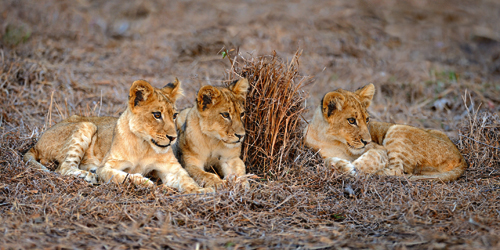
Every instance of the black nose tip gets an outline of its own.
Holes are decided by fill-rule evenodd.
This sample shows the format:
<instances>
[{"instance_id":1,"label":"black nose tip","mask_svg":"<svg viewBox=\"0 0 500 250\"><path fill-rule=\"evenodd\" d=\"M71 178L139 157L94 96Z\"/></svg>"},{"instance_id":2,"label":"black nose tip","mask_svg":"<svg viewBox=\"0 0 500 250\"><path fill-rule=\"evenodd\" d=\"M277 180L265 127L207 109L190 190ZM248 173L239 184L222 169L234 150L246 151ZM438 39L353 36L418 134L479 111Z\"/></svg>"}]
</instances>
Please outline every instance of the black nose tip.
<instances>
[{"instance_id":1,"label":"black nose tip","mask_svg":"<svg viewBox=\"0 0 500 250\"><path fill-rule=\"evenodd\" d=\"M174 141L176 138L176 136L172 136L166 135L166 136L170 141Z\"/></svg>"},{"instance_id":2,"label":"black nose tip","mask_svg":"<svg viewBox=\"0 0 500 250\"><path fill-rule=\"evenodd\" d=\"M236 134L234 135L239 139L241 139L246 135L242 134L244 135Z\"/></svg>"},{"instance_id":3,"label":"black nose tip","mask_svg":"<svg viewBox=\"0 0 500 250\"><path fill-rule=\"evenodd\" d=\"M361 139L361 141L365 146L370 142L365 141Z\"/></svg>"}]
</instances>

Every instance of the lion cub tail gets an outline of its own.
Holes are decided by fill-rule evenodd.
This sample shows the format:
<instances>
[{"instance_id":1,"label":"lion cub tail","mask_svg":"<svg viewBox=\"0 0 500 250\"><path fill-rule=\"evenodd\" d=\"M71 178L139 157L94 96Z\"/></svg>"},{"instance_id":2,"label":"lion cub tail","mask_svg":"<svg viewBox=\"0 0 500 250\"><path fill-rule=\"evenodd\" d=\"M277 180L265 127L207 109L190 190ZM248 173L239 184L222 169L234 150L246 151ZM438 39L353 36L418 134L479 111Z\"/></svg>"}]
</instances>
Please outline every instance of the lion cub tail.
<instances>
[{"instance_id":1,"label":"lion cub tail","mask_svg":"<svg viewBox=\"0 0 500 250\"><path fill-rule=\"evenodd\" d=\"M49 171L46 167L39 162L37 160L37 152L33 146L32 148L28 150L23 157L23 160L30 166L34 168L46 171Z\"/></svg>"},{"instance_id":2,"label":"lion cub tail","mask_svg":"<svg viewBox=\"0 0 500 250\"><path fill-rule=\"evenodd\" d=\"M460 159L456 165L450 170L448 171L435 174L414 175L408 178L411 180L429 180L442 181L446 182L453 181L459 178L465 171L467 167L467 163L463 157L460 157Z\"/></svg>"}]
</instances>

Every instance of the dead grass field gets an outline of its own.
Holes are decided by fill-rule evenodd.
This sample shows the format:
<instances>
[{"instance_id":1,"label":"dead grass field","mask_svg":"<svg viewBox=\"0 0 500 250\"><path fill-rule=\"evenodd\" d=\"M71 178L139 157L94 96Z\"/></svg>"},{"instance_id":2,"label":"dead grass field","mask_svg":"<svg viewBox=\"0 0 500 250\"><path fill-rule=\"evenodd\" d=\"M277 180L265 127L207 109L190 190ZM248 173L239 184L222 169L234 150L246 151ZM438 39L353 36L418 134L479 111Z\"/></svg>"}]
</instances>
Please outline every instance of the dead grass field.
<instances>
[{"instance_id":1,"label":"dead grass field","mask_svg":"<svg viewBox=\"0 0 500 250\"><path fill-rule=\"evenodd\" d=\"M403 249L499 249L500 245L500 28L500 3L494 0L470 1L459 0L295 1L59 1L0 0L0 249L71 248L120 249L124 248L189 249L316 249L320 248ZM253 95L249 104L248 134L244 154L249 172L257 174L248 192L231 183L214 195L182 195L173 190L167 192L128 185L105 184L92 186L78 179L29 169L22 161L21 153L32 145L45 129L72 114L117 116L124 109L129 87L134 80L144 79L159 87L179 77L186 94L178 103L178 108L189 107L199 87L206 84L221 85L236 74L265 79L266 84L259 87L288 91L294 95ZM469 168L463 177L452 183L409 182L403 178L368 176L353 178L340 175L323 166L321 158L300 146L300 131L325 92L338 88L353 90L370 82L376 84L377 92L370 112L375 119L443 130L452 138L468 161ZM262 125L272 113L291 118L285 122ZM221 53L224 48L231 51L224 60ZM277 102L286 104L287 109L274 106ZM272 140L275 132L282 139Z\"/></svg>"}]
</instances>

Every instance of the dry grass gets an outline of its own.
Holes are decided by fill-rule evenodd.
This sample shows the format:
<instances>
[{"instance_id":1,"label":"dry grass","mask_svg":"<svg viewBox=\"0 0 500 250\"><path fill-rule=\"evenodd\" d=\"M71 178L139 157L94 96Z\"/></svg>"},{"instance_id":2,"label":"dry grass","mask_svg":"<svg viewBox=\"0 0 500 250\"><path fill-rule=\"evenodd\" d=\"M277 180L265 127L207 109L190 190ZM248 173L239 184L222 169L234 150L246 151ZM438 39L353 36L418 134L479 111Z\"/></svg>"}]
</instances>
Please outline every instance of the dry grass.
<instances>
[{"instance_id":1,"label":"dry grass","mask_svg":"<svg viewBox=\"0 0 500 250\"><path fill-rule=\"evenodd\" d=\"M498 52L500 48L498 33L498 4L494 1L427 1L376 1L342 1L295 3L274 2L246 5L218 0L207 2L172 1L120 2L3 0L0 16L0 204L0 249L54 248L125 248L222 249L370 248L391 249L492 249L500 247L499 117ZM265 178L251 181L251 190L246 191L231 183L216 194L183 196L172 190L166 192L129 185L103 184L94 187L78 179L30 169L21 161L21 153L34 143L44 129L70 114L117 115L124 109L127 90L133 80L143 78L160 87L178 76L187 96L179 101L180 108L191 104L200 85L217 84L224 72L232 80L237 74L251 78L252 88L248 103L246 158L251 172ZM324 166L320 157L300 146L302 115L307 119L325 92L340 87L352 90L373 81L379 90L370 111L377 119L440 129L457 138L455 142L470 164L465 176L452 183L409 182L403 178L368 176L353 178L337 174ZM19 44L4 42L7 26L23 28ZM240 53L230 55L232 62L216 53L223 46L240 45ZM465 103L461 97L466 89L469 94ZM296 54L298 46L304 51L300 57ZM25 40L26 30L31 30L31 36ZM309 85L307 75L315 76Z\"/></svg>"},{"instance_id":2,"label":"dry grass","mask_svg":"<svg viewBox=\"0 0 500 250\"><path fill-rule=\"evenodd\" d=\"M468 171L465 175L467 179L486 178L496 178L500 177L500 120L499 115L486 111L474 110L474 106L471 106L467 115L467 119L459 129L459 139L456 143L459 148L466 159L472 171Z\"/></svg>"},{"instance_id":3,"label":"dry grass","mask_svg":"<svg viewBox=\"0 0 500 250\"><path fill-rule=\"evenodd\" d=\"M471 165L466 178L450 184L418 182L412 183L400 178L380 177L362 177L354 179L337 174L322 166L321 161L317 156L305 155L299 163L306 165L300 174L293 177L287 176L279 181L252 182L252 190L245 191L232 184L215 194L205 195L181 195L171 192L164 193L157 189L148 189L126 185L106 184L98 186L92 186L80 180L26 168L15 148L27 142L12 134L3 137L1 142L5 150L0 157L2 182L0 189L0 209L3 215L0 228L4 233L1 244L5 247L41 248L48 247L111 247L125 244L132 247L161 248L193 248L197 245L210 248L292 248L303 247L310 248L330 246L364 248L375 244L391 248L415 247L420 248L488 248L500 245L498 213L499 184L493 175L483 178L473 173L483 173L488 167L484 165Z\"/></svg>"},{"instance_id":4,"label":"dry grass","mask_svg":"<svg viewBox=\"0 0 500 250\"><path fill-rule=\"evenodd\" d=\"M300 55L298 51L289 62L285 62L275 54L269 56L255 57L246 59L237 54L232 61L231 56L227 57L231 60L232 67L229 75L235 74L248 79L250 85L249 92L247 96L246 107L247 116L245 120L247 139L243 146L243 159L249 167L249 172L257 174L263 174L265 178L282 177L291 170L291 166L297 166L295 162L299 156L302 143L303 115L305 111L305 102L306 96L303 87L311 78L299 76L299 61ZM300 171L298 168L293 171Z\"/></svg>"},{"instance_id":5,"label":"dry grass","mask_svg":"<svg viewBox=\"0 0 500 250\"><path fill-rule=\"evenodd\" d=\"M471 165L464 178L452 183L409 182L403 178L368 176L353 178L338 174L323 166L321 158L296 143L300 137L300 116L289 110L301 112L301 102L276 106L272 113L289 115L288 123L296 124L291 131L278 130L279 135L288 134L288 141L281 140L277 152L293 152L295 157L279 163L279 154L262 153L271 166L265 170L279 177L272 181L264 180L253 181L251 190L246 191L231 183L216 194L200 195L181 195L172 190L168 192L129 185L104 184L93 186L75 178L30 169L22 162L20 153L32 145L33 140L18 132L4 132L2 138L0 202L1 220L0 228L4 233L1 244L6 247L40 248L51 247L76 248L83 247L113 247L125 244L131 247L160 248L195 248L199 246L206 248L272 248L289 249L301 247L309 248L340 247L366 248L376 244L390 248L414 247L419 248L468 247L481 248L498 247L500 243L497 233L500 228L498 217L499 188L498 177L498 136L499 117L486 113L470 113L468 122L459 130L463 137L458 144ZM273 103L258 104L261 98L257 93L264 93L267 88L275 89L272 83L294 83L296 75L284 70L280 58L275 56L248 58L241 74L251 79L252 87L249 98L248 118L262 119ZM266 132L275 127L275 123L268 122L257 125L250 123L251 128L260 127L248 138L246 150L269 149L273 145ZM263 77L270 71L280 79L290 78L282 82ZM300 85L289 84L296 94L300 92ZM251 169L263 171L256 159ZM247 150L247 157L259 157L251 154ZM277 164L286 164L286 168L279 168ZM264 107L252 110L252 106Z\"/></svg>"}]
</instances>

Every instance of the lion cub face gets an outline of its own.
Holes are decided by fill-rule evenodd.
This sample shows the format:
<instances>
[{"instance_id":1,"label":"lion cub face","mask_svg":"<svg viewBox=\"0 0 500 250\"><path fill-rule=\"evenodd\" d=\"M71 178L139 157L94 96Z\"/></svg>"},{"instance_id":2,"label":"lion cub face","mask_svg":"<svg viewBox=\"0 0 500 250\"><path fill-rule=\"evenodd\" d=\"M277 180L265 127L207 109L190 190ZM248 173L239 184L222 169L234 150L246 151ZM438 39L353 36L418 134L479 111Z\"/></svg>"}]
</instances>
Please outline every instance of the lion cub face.
<instances>
[{"instance_id":1,"label":"lion cub face","mask_svg":"<svg viewBox=\"0 0 500 250\"><path fill-rule=\"evenodd\" d=\"M328 93L323 97L322 104L322 111L324 119L328 122L327 136L333 139L338 140L348 145L349 149L354 153L361 153L371 141L370 133L368 128L369 116L367 109L370 104L374 94L374 84L370 84L354 92L346 91L341 89Z\"/></svg>"},{"instance_id":2,"label":"lion cub face","mask_svg":"<svg viewBox=\"0 0 500 250\"><path fill-rule=\"evenodd\" d=\"M168 147L174 143L177 137L174 120L177 116L177 112L175 108L175 102L178 96L182 95L182 91L180 88L180 83L177 78L174 83L170 83L161 89L154 88L147 81L139 80L134 82L130 90L128 106L132 114L132 118L129 122L130 129L136 135L142 138L149 143L152 148L158 153L164 153L168 151Z\"/></svg>"},{"instance_id":3,"label":"lion cub face","mask_svg":"<svg viewBox=\"0 0 500 250\"><path fill-rule=\"evenodd\" d=\"M244 109L248 84L247 79L242 79L233 83L228 87L221 87L205 86L200 89L197 96L197 109L201 117L200 121L201 131L208 136L221 141L228 147L234 147L239 146L244 139L245 135L245 131L242 120L245 115Z\"/></svg>"}]
</instances>

